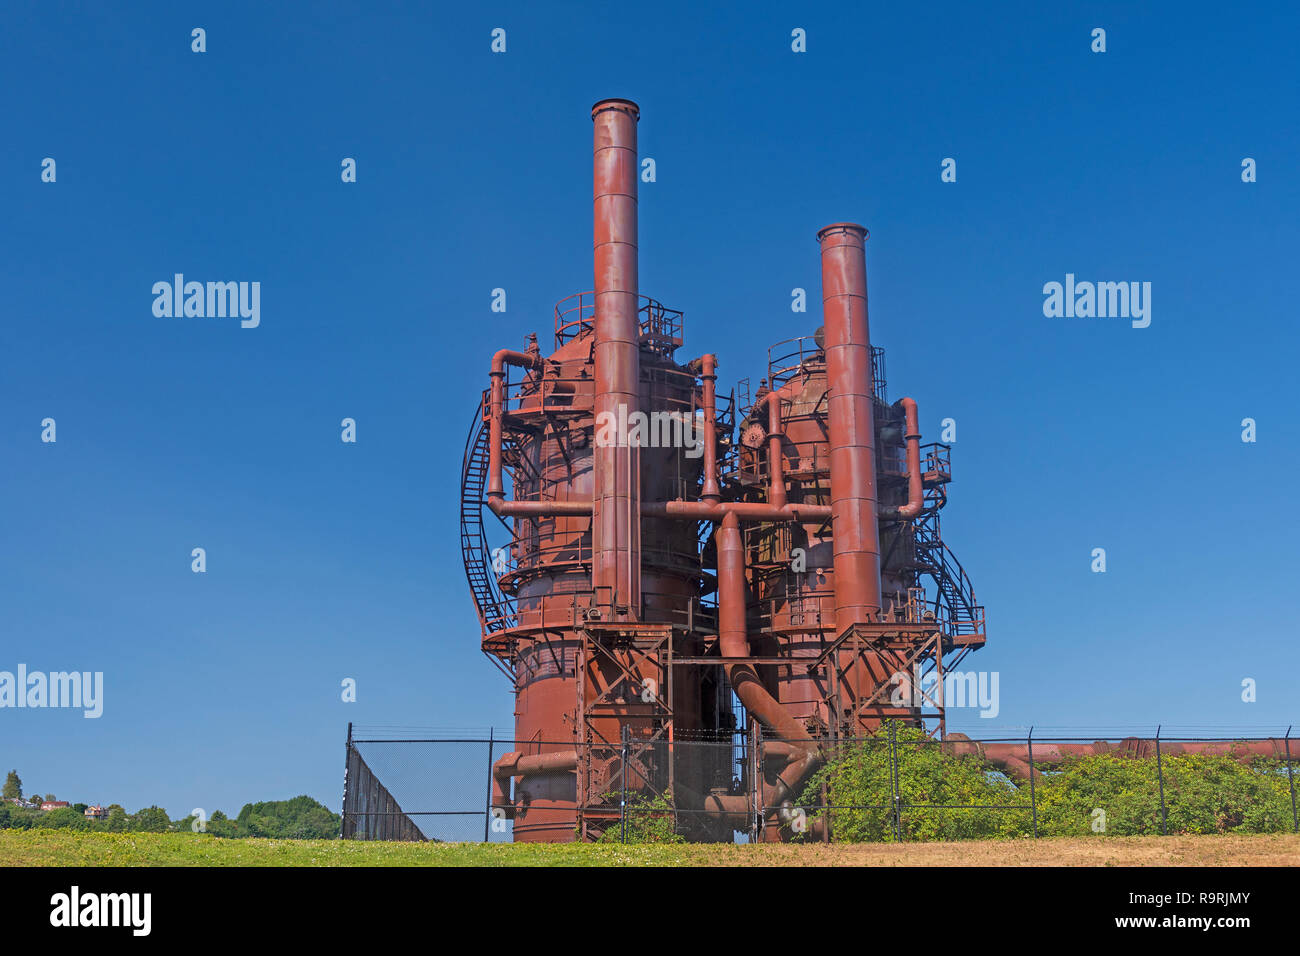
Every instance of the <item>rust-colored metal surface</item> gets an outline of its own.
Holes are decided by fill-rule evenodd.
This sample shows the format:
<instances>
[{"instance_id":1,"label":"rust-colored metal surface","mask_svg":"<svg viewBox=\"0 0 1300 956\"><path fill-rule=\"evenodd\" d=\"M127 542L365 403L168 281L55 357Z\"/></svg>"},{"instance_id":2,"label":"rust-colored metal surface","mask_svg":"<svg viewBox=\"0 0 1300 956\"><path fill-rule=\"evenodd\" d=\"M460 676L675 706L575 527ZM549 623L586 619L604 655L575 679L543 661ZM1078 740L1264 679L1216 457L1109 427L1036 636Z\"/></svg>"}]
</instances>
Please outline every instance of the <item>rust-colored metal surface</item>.
<instances>
[{"instance_id":1,"label":"rust-colored metal surface","mask_svg":"<svg viewBox=\"0 0 1300 956\"><path fill-rule=\"evenodd\" d=\"M637 231L637 106L627 100L604 100L593 107L594 136L593 169L594 335L593 352L597 425L609 420L626 421L640 410ZM617 433L611 442L597 439L593 520L593 582L598 596L608 600L613 615L634 620L640 604L639 448Z\"/></svg>"},{"instance_id":2,"label":"rust-colored metal surface","mask_svg":"<svg viewBox=\"0 0 1300 956\"><path fill-rule=\"evenodd\" d=\"M719 386L716 354L681 361L683 315L640 293L637 268L637 105L613 98L593 106L593 291L571 295L555 306L553 351L545 354L534 335L525 350L502 349L493 356L465 460L461 531L467 574L481 618L483 649L514 682L515 743L493 768L492 801L520 841L591 840L618 822L624 794L672 801L681 831L695 840L730 840L737 828L757 839L788 839L791 804L822 759L817 741L862 735L892 716L942 734L943 709L894 699L898 676L921 666L942 671L984 643L984 616L963 570L939 536L937 519L951 475L946 445L922 445L915 401L886 402L883 352L869 343L864 228L842 222L820 230L824 324L771 347L766 377L751 401ZM509 532L508 544L493 551L486 528L499 517Z\"/></svg>"},{"instance_id":3,"label":"rust-colored metal surface","mask_svg":"<svg viewBox=\"0 0 1300 956\"><path fill-rule=\"evenodd\" d=\"M881 607L880 584L880 552L878 536L872 372L871 368L864 244L868 230L855 224L839 223L820 230L826 363L829 382L830 477L837 628L842 633L853 625L876 621Z\"/></svg>"}]
</instances>

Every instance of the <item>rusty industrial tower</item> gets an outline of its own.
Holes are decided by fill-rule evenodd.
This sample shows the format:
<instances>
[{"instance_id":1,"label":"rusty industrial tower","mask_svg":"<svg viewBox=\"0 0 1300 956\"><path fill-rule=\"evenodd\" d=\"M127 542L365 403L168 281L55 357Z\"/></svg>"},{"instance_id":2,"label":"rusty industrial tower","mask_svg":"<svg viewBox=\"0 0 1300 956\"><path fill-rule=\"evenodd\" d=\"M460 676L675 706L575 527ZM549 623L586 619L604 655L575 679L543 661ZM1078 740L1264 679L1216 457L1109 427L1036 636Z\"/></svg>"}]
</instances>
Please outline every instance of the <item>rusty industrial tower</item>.
<instances>
[{"instance_id":1,"label":"rusty industrial tower","mask_svg":"<svg viewBox=\"0 0 1300 956\"><path fill-rule=\"evenodd\" d=\"M482 624L482 647L514 683L515 747L495 764L493 805L512 820L517 841L595 839L620 813L611 791L669 794L689 837L727 840L737 828L780 839L780 817L821 760L816 740L861 736L889 716L943 733L943 707L909 693L898 699L896 673L942 672L985 641L984 614L966 574L941 537L939 519L951 476L948 446L921 442L916 401L886 398L883 351L869 343L864 227L840 222L820 230L823 324L771 347L762 384L719 394L715 354L682 360L683 315L641 294L638 280L637 105L613 98L594 106L594 290L564 298L555 308L554 350L544 354L533 335L525 351L502 349L493 357L464 458L461 523L466 572ZM492 550L486 526L496 515L509 533L508 545Z\"/></svg>"}]
</instances>

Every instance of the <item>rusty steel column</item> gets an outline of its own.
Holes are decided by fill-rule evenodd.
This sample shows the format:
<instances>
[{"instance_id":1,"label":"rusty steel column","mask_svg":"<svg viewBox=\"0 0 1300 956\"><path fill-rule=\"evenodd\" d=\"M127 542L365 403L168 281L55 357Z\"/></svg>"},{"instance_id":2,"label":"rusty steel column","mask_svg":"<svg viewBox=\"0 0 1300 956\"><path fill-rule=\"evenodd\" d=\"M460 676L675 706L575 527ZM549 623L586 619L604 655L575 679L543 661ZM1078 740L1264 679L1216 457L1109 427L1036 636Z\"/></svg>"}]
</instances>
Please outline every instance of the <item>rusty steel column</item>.
<instances>
[{"instance_id":1,"label":"rusty steel column","mask_svg":"<svg viewBox=\"0 0 1300 956\"><path fill-rule=\"evenodd\" d=\"M629 617L638 617L640 601L640 552L639 449L628 446L627 423L640 406L637 223L637 105L627 100L609 98L593 106L594 140L593 160L595 417L598 436L603 422L617 423L614 443L598 442L594 451L593 540L593 584L599 602L612 597L612 604L629 608Z\"/></svg>"},{"instance_id":2,"label":"rusty steel column","mask_svg":"<svg viewBox=\"0 0 1300 956\"><path fill-rule=\"evenodd\" d=\"M833 523L833 559L837 630L841 633L850 625L869 622L877 617L881 606L872 373L869 335L864 244L868 233L864 226L838 222L818 232L821 253L825 347L830 394L829 401L830 486Z\"/></svg>"}]
</instances>

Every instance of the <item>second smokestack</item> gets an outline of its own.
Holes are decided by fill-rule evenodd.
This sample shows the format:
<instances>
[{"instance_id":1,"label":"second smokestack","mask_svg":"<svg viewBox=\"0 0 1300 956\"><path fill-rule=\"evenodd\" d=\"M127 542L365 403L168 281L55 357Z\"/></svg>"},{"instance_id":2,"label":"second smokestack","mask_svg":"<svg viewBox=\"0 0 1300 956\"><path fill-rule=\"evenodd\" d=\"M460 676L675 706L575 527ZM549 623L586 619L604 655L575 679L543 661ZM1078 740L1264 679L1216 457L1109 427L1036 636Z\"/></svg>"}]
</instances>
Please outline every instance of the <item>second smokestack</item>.
<instances>
[{"instance_id":1,"label":"second smokestack","mask_svg":"<svg viewBox=\"0 0 1300 956\"><path fill-rule=\"evenodd\" d=\"M869 233L863 226L839 222L824 228L817 234L821 250L825 351L830 392L828 400L834 581L837 631L841 634L848 626L877 619L881 605L880 564L876 481L872 367L869 335L864 242Z\"/></svg>"},{"instance_id":2,"label":"second smokestack","mask_svg":"<svg viewBox=\"0 0 1300 956\"><path fill-rule=\"evenodd\" d=\"M627 421L639 408L639 308L637 184L637 105L625 99L608 99L593 106L594 140L593 162L595 415L598 428L612 414L615 421ZM597 601L628 608L628 617L638 617L640 601L640 550L639 449L628 446L627 435L620 435L613 446L597 444L594 450L593 538L593 584Z\"/></svg>"}]
</instances>

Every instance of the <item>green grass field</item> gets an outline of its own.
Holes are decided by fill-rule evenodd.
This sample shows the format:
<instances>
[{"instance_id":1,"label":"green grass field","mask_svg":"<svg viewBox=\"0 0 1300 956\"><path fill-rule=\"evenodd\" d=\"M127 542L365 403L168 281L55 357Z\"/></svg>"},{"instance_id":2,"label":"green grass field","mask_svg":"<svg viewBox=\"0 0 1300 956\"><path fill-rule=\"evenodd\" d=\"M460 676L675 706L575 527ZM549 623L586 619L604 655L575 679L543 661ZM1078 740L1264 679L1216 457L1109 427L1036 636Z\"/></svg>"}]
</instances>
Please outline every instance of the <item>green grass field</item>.
<instances>
[{"instance_id":1,"label":"green grass field","mask_svg":"<svg viewBox=\"0 0 1300 956\"><path fill-rule=\"evenodd\" d=\"M323 840L223 839L191 833L96 833L61 830L0 830L0 866L657 866L998 865L1021 866L1066 865L1097 866L1130 865L1300 865L1300 837L1293 835L1240 835L1179 837L1101 837L935 843L828 845L605 845L421 844Z\"/></svg>"}]
</instances>

